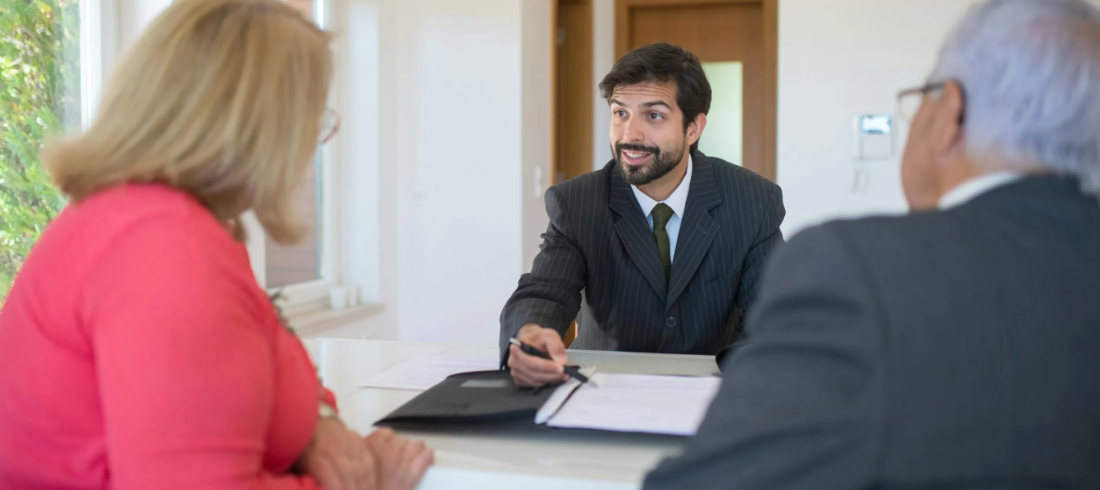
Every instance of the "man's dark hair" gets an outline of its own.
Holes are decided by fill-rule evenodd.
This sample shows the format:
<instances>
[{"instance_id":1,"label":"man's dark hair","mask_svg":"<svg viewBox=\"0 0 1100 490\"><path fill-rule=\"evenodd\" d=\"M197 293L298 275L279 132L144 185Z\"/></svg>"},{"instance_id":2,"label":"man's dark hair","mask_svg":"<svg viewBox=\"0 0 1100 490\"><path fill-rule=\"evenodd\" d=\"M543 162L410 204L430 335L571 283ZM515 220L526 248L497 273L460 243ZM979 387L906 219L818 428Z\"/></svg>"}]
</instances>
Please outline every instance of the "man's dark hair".
<instances>
[{"instance_id":1,"label":"man's dark hair","mask_svg":"<svg viewBox=\"0 0 1100 490\"><path fill-rule=\"evenodd\" d=\"M665 43L657 43L636 48L620 58L598 86L604 99L610 100L615 89L620 86L652 82L662 83L673 81L677 84L676 102L683 114L684 119L683 123L685 132L692 121L700 114L705 114L709 112L712 96L711 88L698 58L690 52L678 46ZM692 152L697 151L698 141L690 147Z\"/></svg>"}]
</instances>

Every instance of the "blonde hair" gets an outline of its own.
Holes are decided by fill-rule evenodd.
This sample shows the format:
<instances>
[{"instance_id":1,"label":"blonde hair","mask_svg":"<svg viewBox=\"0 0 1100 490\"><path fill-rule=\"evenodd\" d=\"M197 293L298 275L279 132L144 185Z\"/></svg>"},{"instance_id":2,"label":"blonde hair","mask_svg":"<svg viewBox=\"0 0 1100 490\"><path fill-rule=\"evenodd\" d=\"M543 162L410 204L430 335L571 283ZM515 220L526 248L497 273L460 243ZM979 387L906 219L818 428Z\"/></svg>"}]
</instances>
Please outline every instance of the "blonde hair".
<instances>
[{"instance_id":1,"label":"blonde hair","mask_svg":"<svg viewBox=\"0 0 1100 490\"><path fill-rule=\"evenodd\" d=\"M328 35L294 9L276 0L177 0L156 19L119 64L105 87L98 115L84 134L46 145L41 157L59 188L77 202L100 190L127 182L162 182L194 195L223 223L239 223L239 216L250 208L273 240L287 244L300 238L306 229L290 199L315 153L332 72L332 59ZM243 239L242 226L235 226L237 239Z\"/></svg>"}]
</instances>

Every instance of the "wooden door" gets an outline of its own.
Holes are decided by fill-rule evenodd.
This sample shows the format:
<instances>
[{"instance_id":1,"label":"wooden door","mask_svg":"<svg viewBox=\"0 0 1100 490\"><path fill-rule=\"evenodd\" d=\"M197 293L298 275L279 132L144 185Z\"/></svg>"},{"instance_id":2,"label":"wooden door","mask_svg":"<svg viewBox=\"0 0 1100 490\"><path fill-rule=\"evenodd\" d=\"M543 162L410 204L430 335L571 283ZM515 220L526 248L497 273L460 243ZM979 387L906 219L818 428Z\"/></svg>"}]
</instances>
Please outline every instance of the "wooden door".
<instances>
[{"instance_id":1,"label":"wooden door","mask_svg":"<svg viewBox=\"0 0 1100 490\"><path fill-rule=\"evenodd\" d=\"M724 62L735 62L740 73L738 101L741 114L740 135L720 134L708 125L701 139L700 147L705 153L708 143L715 144L715 138L740 138L739 157L725 158L774 181L776 177L777 64L778 0L617 0L616 49L618 58L635 47L658 42L665 42L678 45L694 53L709 68ZM716 101L731 87L711 82Z\"/></svg>"},{"instance_id":2,"label":"wooden door","mask_svg":"<svg viewBox=\"0 0 1100 490\"><path fill-rule=\"evenodd\" d=\"M555 65L555 116L554 167L553 178L556 183L576 177L592 171L593 97L593 41L592 6L590 0L557 0L557 10L554 46L556 46Z\"/></svg>"}]
</instances>

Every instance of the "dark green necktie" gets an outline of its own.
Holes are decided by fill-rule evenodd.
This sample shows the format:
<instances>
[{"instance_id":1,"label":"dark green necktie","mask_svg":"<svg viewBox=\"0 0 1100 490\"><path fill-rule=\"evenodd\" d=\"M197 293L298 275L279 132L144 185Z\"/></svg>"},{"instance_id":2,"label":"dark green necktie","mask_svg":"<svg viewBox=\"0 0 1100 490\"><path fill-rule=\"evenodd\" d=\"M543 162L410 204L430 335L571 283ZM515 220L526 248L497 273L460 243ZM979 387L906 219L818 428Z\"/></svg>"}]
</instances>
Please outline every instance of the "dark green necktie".
<instances>
[{"instance_id":1,"label":"dark green necktie","mask_svg":"<svg viewBox=\"0 0 1100 490\"><path fill-rule=\"evenodd\" d=\"M657 244L659 258L665 272L666 284L670 277L672 264L669 235L666 230L666 225L675 212L667 205L663 203L658 203L651 212L653 220L653 229Z\"/></svg>"}]
</instances>

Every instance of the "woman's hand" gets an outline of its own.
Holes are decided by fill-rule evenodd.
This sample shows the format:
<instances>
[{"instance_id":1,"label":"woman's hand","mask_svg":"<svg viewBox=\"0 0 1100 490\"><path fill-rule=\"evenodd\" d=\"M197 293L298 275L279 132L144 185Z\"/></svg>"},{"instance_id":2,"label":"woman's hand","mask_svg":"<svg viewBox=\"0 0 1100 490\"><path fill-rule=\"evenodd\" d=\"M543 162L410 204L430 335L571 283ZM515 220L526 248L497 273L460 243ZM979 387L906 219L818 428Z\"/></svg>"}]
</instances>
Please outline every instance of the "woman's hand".
<instances>
[{"instance_id":1,"label":"woman's hand","mask_svg":"<svg viewBox=\"0 0 1100 490\"><path fill-rule=\"evenodd\" d=\"M434 462L434 453L421 442L408 440L395 435L393 431L387 428L377 430L364 439L364 445L375 458L378 490L413 490L418 484L427 470Z\"/></svg>"},{"instance_id":2,"label":"woman's hand","mask_svg":"<svg viewBox=\"0 0 1100 490\"><path fill-rule=\"evenodd\" d=\"M379 481L375 457L364 442L361 436L345 427L337 418L323 418L318 421L311 444L299 460L298 468L313 477L324 490L377 490Z\"/></svg>"}]
</instances>

